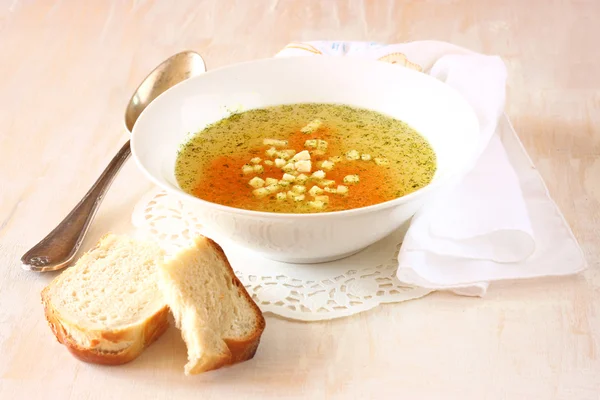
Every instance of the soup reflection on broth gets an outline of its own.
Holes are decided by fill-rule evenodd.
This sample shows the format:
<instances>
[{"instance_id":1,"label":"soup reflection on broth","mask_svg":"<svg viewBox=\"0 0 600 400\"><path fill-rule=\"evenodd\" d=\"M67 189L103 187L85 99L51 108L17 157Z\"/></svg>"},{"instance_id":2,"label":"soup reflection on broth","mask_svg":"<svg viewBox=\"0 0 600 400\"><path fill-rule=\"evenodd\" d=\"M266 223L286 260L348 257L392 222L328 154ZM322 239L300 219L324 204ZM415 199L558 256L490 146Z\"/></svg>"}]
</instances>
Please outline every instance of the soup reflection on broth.
<instances>
[{"instance_id":1,"label":"soup reflection on broth","mask_svg":"<svg viewBox=\"0 0 600 400\"><path fill-rule=\"evenodd\" d=\"M427 185L432 179L436 169L436 156L431 146L419 133L403 122L374 111L335 104L296 104L276 106L252 110L232 115L209 126L195 135L181 147L176 162L175 173L179 186L189 194L214 203L249 210L286 213L310 213L346 210L373 205L403 196Z\"/></svg>"}]
</instances>

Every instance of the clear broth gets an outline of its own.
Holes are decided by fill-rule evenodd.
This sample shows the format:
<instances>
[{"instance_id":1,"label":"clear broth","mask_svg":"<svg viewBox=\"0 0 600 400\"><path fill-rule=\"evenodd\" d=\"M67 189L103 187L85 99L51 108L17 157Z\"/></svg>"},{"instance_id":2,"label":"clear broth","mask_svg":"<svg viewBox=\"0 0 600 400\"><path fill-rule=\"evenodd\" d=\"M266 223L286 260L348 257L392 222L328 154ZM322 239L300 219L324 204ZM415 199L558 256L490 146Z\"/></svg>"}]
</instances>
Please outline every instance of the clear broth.
<instances>
[{"instance_id":1,"label":"clear broth","mask_svg":"<svg viewBox=\"0 0 600 400\"><path fill-rule=\"evenodd\" d=\"M404 122L374 111L335 104L315 104L311 103L276 106L252 110L232 115L209 126L195 135L181 148L176 161L175 175L179 185L184 191L204 200L241 209L283 213L306 213L340 211L373 205L401 197L427 185L432 179L436 170L436 155L426 139ZM297 176L308 175L308 181L295 182L267 195L258 196L250 181L253 177L282 181L283 172L281 168L271 164L278 157L265 154L274 146L263 144L265 139L287 140L287 146L276 147L277 151L292 149L298 152L306 149L307 140L322 140L328 142L326 151L309 148L312 166L310 173L301 174L297 171L289 171ZM328 197L321 207L315 207L315 196L309 193L313 187L336 191L340 185L347 187L347 193L323 192L319 195ZM303 127L315 119L322 122L317 129L309 133L302 132ZM262 165L263 172L243 173L244 166ZM331 171L320 167L324 160L336 160ZM310 177L316 170L323 170L326 175L325 180ZM359 183L346 183L343 178L358 174ZM303 197L300 201L300 190L293 192L292 186L304 186ZM349 152L360 155L367 159L347 159ZM250 162L254 157L262 160L257 164ZM276 193L288 193L284 198Z\"/></svg>"}]
</instances>

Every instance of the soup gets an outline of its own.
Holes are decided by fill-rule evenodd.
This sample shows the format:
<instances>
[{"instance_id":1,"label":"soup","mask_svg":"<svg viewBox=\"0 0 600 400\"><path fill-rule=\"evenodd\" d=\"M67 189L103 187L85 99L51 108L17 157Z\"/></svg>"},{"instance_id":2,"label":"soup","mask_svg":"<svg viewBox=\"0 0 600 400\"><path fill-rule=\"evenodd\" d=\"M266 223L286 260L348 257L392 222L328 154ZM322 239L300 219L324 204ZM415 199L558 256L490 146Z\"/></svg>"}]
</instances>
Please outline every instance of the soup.
<instances>
[{"instance_id":1,"label":"soup","mask_svg":"<svg viewBox=\"0 0 600 400\"><path fill-rule=\"evenodd\" d=\"M193 136L181 149L176 160L175 174L179 186L189 194L214 203L249 210L285 213L307 213L340 211L373 205L401 197L427 185L432 179L436 169L435 153L426 139L404 122L374 111L335 104L311 104L275 106L238 113L212 124Z\"/></svg>"}]
</instances>

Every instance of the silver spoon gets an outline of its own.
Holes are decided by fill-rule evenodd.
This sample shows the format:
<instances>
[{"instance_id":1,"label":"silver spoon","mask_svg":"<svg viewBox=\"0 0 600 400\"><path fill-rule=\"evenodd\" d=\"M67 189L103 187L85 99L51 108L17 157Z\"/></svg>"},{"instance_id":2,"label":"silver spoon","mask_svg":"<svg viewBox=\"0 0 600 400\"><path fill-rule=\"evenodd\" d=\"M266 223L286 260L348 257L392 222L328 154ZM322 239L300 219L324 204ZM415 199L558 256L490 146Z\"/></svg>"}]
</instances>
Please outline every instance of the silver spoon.
<instances>
[{"instance_id":1,"label":"silver spoon","mask_svg":"<svg viewBox=\"0 0 600 400\"><path fill-rule=\"evenodd\" d=\"M129 157L131 153L129 140L127 141L83 198L59 225L42 240L22 256L21 260L23 269L37 271L51 271L61 269L68 265L78 250L106 192L120 168ZM171 87L182 81L205 72L205 64L201 56L195 52L185 51L172 56L153 70L139 86L129 101L125 114L125 122L127 129L131 131L140 114L156 97Z\"/></svg>"}]
</instances>

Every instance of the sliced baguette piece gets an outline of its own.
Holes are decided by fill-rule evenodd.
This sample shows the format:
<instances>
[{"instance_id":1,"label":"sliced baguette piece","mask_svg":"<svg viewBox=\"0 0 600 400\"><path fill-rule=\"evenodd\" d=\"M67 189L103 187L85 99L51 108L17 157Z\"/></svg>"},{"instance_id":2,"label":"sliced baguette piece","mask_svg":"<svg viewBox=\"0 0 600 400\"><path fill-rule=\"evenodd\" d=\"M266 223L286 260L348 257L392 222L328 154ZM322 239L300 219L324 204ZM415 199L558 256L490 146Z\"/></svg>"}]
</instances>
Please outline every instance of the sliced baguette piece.
<instances>
[{"instance_id":1,"label":"sliced baguette piece","mask_svg":"<svg viewBox=\"0 0 600 400\"><path fill-rule=\"evenodd\" d=\"M75 356L83 361L100 364L115 365L126 363L134 359L168 328L168 308L158 288L158 264L164 260L164 253L156 244L134 240L125 236L108 234L92 249L83 255L74 265L60 274L42 291L42 301L48 322L57 339Z\"/></svg>"},{"instance_id":2,"label":"sliced baguette piece","mask_svg":"<svg viewBox=\"0 0 600 400\"><path fill-rule=\"evenodd\" d=\"M221 247L211 239L201 236L195 239L194 245L181 251L172 259L161 265L159 286L169 306L188 349L188 361L184 369L186 375L196 374L251 359L257 350L261 335L265 327L265 321L261 312L234 273Z\"/></svg>"}]
</instances>

